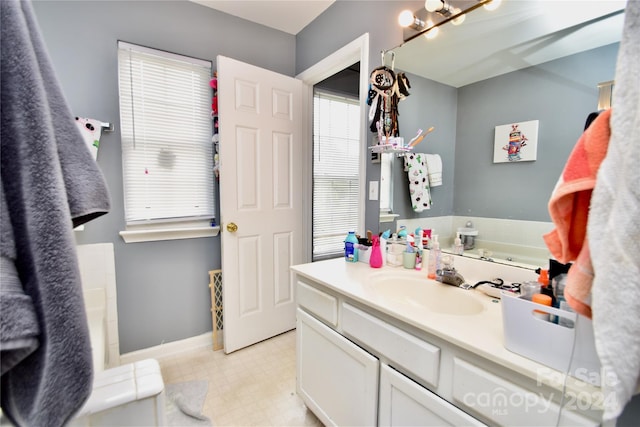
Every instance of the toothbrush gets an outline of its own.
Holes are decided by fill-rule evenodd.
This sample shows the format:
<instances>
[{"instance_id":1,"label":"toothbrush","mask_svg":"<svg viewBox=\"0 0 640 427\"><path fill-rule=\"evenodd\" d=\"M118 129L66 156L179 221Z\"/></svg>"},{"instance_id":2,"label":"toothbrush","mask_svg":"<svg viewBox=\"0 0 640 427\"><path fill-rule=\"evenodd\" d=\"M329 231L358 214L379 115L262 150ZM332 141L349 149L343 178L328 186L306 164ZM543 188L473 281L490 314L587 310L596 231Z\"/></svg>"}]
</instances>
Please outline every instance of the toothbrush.
<instances>
[{"instance_id":1,"label":"toothbrush","mask_svg":"<svg viewBox=\"0 0 640 427\"><path fill-rule=\"evenodd\" d=\"M423 140L425 136L432 132L432 131L436 128L432 126L423 134L415 139L411 141L409 147L412 148Z\"/></svg>"},{"instance_id":2,"label":"toothbrush","mask_svg":"<svg viewBox=\"0 0 640 427\"><path fill-rule=\"evenodd\" d=\"M418 139L422 133L424 131L421 129L419 129L416 136L410 140L409 144L408 145L409 147L413 146L414 141Z\"/></svg>"}]
</instances>

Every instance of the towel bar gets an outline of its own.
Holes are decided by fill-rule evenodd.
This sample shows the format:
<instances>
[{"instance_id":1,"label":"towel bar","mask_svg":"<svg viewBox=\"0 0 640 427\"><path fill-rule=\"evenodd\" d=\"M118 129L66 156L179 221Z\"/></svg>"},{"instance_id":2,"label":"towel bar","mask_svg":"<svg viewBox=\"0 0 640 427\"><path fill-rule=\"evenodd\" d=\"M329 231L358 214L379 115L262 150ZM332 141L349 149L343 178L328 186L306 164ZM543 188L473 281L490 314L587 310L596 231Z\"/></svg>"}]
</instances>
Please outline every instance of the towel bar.
<instances>
[{"instance_id":1,"label":"towel bar","mask_svg":"<svg viewBox=\"0 0 640 427\"><path fill-rule=\"evenodd\" d=\"M114 127L113 123L107 122L101 122L101 126L104 132L110 132L114 131Z\"/></svg>"}]
</instances>

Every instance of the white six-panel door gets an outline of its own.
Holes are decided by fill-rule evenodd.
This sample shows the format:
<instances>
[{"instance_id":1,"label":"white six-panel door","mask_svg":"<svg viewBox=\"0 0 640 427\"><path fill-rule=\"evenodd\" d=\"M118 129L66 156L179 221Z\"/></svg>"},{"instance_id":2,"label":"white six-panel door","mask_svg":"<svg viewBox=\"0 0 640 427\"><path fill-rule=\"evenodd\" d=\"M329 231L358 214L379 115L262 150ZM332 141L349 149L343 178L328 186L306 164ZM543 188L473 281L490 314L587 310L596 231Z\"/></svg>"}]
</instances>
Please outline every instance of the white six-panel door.
<instances>
[{"instance_id":1,"label":"white six-panel door","mask_svg":"<svg viewBox=\"0 0 640 427\"><path fill-rule=\"evenodd\" d=\"M220 194L224 327L224 349L228 353L295 328L295 302L293 276L288 267L303 260L302 176L301 103L302 81L225 57L217 56L220 150Z\"/></svg>"}]
</instances>

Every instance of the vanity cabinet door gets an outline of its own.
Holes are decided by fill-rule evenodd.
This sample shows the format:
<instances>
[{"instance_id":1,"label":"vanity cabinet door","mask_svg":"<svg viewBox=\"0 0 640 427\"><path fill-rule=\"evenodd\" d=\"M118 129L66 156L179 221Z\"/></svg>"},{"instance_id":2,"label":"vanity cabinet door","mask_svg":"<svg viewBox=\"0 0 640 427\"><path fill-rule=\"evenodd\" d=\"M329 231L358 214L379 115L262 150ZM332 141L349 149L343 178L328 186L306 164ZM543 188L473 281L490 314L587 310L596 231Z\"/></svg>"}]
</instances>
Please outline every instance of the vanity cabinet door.
<instances>
[{"instance_id":1,"label":"vanity cabinet door","mask_svg":"<svg viewBox=\"0 0 640 427\"><path fill-rule=\"evenodd\" d=\"M454 357L453 364L453 382L452 393L454 401L470 412L489 420L490 424L502 426L599 426L597 421L586 417L566 407L562 408L552 400L553 396L543 392L533 380L527 389L467 361ZM575 405L576 402L566 401L567 405Z\"/></svg>"},{"instance_id":2,"label":"vanity cabinet door","mask_svg":"<svg viewBox=\"0 0 640 427\"><path fill-rule=\"evenodd\" d=\"M297 391L309 409L326 425L349 426L373 426L377 424L378 378L379 360L326 326L302 310L297 309Z\"/></svg>"},{"instance_id":3,"label":"vanity cabinet door","mask_svg":"<svg viewBox=\"0 0 640 427\"><path fill-rule=\"evenodd\" d=\"M438 396L387 365L382 364L380 375L379 426L486 426L484 424L459 409Z\"/></svg>"}]
</instances>

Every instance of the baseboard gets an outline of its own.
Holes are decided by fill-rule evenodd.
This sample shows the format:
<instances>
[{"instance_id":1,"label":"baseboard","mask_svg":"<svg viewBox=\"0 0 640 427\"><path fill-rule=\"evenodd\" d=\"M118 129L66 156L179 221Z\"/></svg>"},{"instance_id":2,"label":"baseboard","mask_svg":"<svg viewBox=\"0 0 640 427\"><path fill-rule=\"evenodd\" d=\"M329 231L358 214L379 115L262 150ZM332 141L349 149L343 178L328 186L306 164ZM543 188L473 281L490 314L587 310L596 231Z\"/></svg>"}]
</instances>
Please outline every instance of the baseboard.
<instances>
[{"instance_id":1,"label":"baseboard","mask_svg":"<svg viewBox=\"0 0 640 427\"><path fill-rule=\"evenodd\" d=\"M156 359L176 355L205 347L209 347L213 350L212 332L207 333L181 340L167 343L156 346L127 353L120 356L120 365L136 362L142 360L151 358Z\"/></svg>"}]
</instances>

